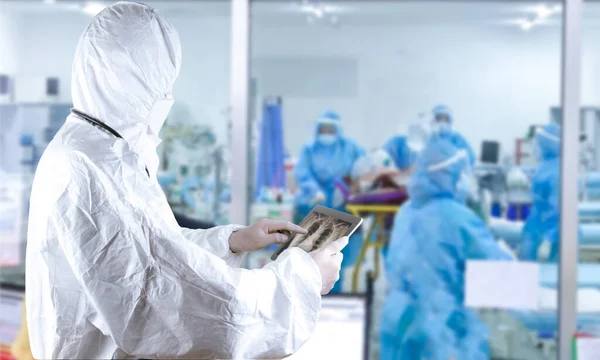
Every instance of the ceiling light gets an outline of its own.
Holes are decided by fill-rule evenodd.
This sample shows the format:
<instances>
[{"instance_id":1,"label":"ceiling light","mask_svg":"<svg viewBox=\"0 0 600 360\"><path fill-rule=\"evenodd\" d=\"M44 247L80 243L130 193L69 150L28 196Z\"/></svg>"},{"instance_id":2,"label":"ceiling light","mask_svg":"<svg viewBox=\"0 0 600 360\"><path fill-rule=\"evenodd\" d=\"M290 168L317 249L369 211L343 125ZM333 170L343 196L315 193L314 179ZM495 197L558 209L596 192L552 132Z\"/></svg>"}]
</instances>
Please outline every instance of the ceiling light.
<instances>
[{"instance_id":1,"label":"ceiling light","mask_svg":"<svg viewBox=\"0 0 600 360\"><path fill-rule=\"evenodd\" d=\"M90 3L86 3L82 10L85 13L92 16L95 16L103 10L107 5L101 3L93 2L88 2Z\"/></svg>"},{"instance_id":2,"label":"ceiling light","mask_svg":"<svg viewBox=\"0 0 600 360\"><path fill-rule=\"evenodd\" d=\"M318 18L322 18L324 14L324 10L320 8L315 8L314 11L314 15Z\"/></svg>"},{"instance_id":3,"label":"ceiling light","mask_svg":"<svg viewBox=\"0 0 600 360\"><path fill-rule=\"evenodd\" d=\"M44 0L42 1L46 4L53 4L57 1L55 0Z\"/></svg>"},{"instance_id":4,"label":"ceiling light","mask_svg":"<svg viewBox=\"0 0 600 360\"><path fill-rule=\"evenodd\" d=\"M538 8L537 13L538 18L544 19L550 16L554 13L554 10L546 6L540 6L542 7Z\"/></svg>"},{"instance_id":5,"label":"ceiling light","mask_svg":"<svg viewBox=\"0 0 600 360\"><path fill-rule=\"evenodd\" d=\"M526 21L522 23L521 22L521 26L522 30L527 31L531 29L534 25L534 22L532 21Z\"/></svg>"}]
</instances>

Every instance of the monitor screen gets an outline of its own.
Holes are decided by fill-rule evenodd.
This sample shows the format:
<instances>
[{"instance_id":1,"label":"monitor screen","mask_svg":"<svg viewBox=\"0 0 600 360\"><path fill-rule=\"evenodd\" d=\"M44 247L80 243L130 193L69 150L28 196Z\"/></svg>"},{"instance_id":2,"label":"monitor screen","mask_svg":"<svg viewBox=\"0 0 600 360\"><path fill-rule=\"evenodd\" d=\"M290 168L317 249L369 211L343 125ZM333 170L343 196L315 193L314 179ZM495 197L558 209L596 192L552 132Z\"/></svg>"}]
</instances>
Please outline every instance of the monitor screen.
<instances>
[{"instance_id":1,"label":"monitor screen","mask_svg":"<svg viewBox=\"0 0 600 360\"><path fill-rule=\"evenodd\" d=\"M331 295L323 297L320 318L314 334L298 352L288 358L295 360L335 359L354 360L363 360L366 343L367 305L366 297L356 296L338 296Z\"/></svg>"},{"instance_id":2,"label":"monitor screen","mask_svg":"<svg viewBox=\"0 0 600 360\"><path fill-rule=\"evenodd\" d=\"M489 164L498 164L500 155L500 146L499 142L495 141L483 141L482 143L481 162Z\"/></svg>"}]
</instances>

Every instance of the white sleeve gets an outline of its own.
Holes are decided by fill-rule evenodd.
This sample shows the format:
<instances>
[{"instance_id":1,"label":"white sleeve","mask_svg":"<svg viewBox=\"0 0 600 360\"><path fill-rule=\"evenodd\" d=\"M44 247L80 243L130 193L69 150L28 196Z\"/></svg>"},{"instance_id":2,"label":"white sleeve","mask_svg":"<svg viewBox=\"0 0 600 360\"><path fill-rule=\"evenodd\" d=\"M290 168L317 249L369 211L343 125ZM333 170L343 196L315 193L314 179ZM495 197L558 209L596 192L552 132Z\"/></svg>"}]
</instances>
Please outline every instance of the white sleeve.
<instances>
[{"instance_id":1,"label":"white sleeve","mask_svg":"<svg viewBox=\"0 0 600 360\"><path fill-rule=\"evenodd\" d=\"M182 235L187 239L197 245L205 249L223 260L230 266L236 268L241 267L244 258L243 254L237 254L232 252L229 247L229 238L234 231L243 228L243 226L235 225L229 225L225 226L220 226L205 230L201 229L195 229L181 228Z\"/></svg>"},{"instance_id":2,"label":"white sleeve","mask_svg":"<svg viewBox=\"0 0 600 360\"><path fill-rule=\"evenodd\" d=\"M91 323L112 339L117 346L131 358L210 358L233 359L282 358L294 352L308 340L315 328L320 310L321 277L317 266L308 254L299 249L288 250L273 263L261 270L236 269L228 266L226 262L200 246L190 246L190 241L165 223L161 208L136 209L114 190L98 189L94 182L90 182L90 187L69 187L59 200L51 217L62 249L95 314L88 318ZM220 239L229 229L216 228L217 237L209 232L200 232L199 242L207 241L214 246L210 239Z\"/></svg>"}]
</instances>

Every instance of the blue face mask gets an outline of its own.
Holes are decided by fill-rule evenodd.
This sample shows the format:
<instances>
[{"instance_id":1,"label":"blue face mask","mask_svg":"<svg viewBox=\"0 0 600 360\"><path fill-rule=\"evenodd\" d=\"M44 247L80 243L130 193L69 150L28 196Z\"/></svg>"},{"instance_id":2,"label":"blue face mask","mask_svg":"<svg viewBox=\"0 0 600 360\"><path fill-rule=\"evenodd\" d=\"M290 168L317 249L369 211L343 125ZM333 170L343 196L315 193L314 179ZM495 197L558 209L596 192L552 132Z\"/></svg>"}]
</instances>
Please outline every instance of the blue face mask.
<instances>
[{"instance_id":1,"label":"blue face mask","mask_svg":"<svg viewBox=\"0 0 600 360\"><path fill-rule=\"evenodd\" d=\"M318 135L317 136L317 142L322 145L325 146L329 146L333 145L336 141L337 139L336 135L332 134L320 134Z\"/></svg>"}]
</instances>

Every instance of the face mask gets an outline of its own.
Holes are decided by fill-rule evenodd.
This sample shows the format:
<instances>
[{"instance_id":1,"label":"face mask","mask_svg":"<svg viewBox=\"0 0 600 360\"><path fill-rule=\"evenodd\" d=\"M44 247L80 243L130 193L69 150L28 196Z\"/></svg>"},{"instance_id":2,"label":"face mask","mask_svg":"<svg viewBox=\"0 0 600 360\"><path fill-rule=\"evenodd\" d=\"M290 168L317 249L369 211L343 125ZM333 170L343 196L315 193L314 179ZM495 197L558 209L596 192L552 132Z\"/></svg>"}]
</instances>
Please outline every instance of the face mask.
<instances>
[{"instance_id":1,"label":"face mask","mask_svg":"<svg viewBox=\"0 0 600 360\"><path fill-rule=\"evenodd\" d=\"M433 131L434 133L443 134L449 134L451 131L451 126L449 123L445 122L436 122L432 125Z\"/></svg>"},{"instance_id":2,"label":"face mask","mask_svg":"<svg viewBox=\"0 0 600 360\"><path fill-rule=\"evenodd\" d=\"M319 134L317 137L317 142L322 145L326 146L330 146L334 144L336 142L337 138L335 135L331 134Z\"/></svg>"},{"instance_id":3,"label":"face mask","mask_svg":"<svg viewBox=\"0 0 600 360\"><path fill-rule=\"evenodd\" d=\"M154 105L150 112L148 119L148 125L153 133L156 135L158 135L165 121L170 110L174 103L174 99L169 94L165 98L157 100Z\"/></svg>"}]
</instances>

